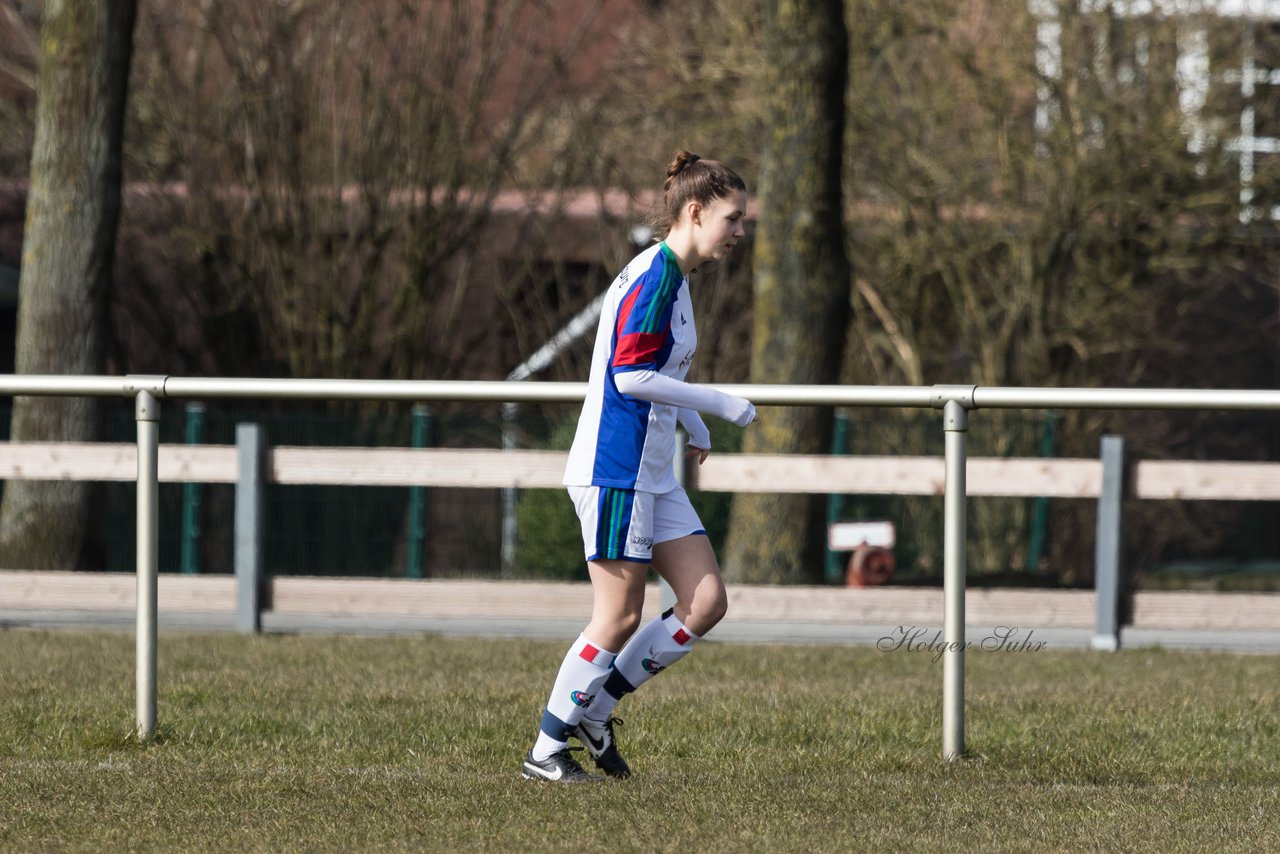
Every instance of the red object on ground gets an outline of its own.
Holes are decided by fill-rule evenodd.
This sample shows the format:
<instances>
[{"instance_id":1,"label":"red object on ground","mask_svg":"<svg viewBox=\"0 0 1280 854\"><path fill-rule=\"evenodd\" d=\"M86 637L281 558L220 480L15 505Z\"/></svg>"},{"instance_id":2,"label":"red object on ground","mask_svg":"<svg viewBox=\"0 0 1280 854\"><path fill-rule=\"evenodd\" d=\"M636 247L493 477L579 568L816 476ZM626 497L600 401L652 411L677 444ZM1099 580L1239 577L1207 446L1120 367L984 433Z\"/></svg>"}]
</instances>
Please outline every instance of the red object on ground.
<instances>
[{"instance_id":1,"label":"red object on ground","mask_svg":"<svg viewBox=\"0 0 1280 854\"><path fill-rule=\"evenodd\" d=\"M888 583L895 569L895 559L892 551L883 547L863 545L854 549L851 555L846 574L846 586L851 587L864 587Z\"/></svg>"}]
</instances>

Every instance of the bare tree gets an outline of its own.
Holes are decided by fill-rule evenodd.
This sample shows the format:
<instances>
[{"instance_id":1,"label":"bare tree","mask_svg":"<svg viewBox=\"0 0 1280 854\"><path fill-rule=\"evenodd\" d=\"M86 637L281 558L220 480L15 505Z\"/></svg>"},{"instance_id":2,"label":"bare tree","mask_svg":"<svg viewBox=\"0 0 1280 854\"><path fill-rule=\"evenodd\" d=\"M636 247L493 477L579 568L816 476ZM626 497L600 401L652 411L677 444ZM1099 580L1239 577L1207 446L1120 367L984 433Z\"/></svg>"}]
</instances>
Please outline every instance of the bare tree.
<instances>
[{"instance_id":1,"label":"bare tree","mask_svg":"<svg viewBox=\"0 0 1280 854\"><path fill-rule=\"evenodd\" d=\"M1240 227L1238 165L1218 141L1189 152L1189 128L1179 103L1179 40L1197 25L1226 32L1242 23L1195 17L1137 16L1103 6L1083 12L1077 3L1054 4L1062 71L1052 76L1037 68L1031 50L1006 50L1006 45L1035 45L1036 25L1023 0L996 0L976 15L943 3L899 4L868 0L856 41L850 103L854 140L845 152L857 199L854 247L858 304L845 376L850 381L1008 385L1269 385L1270 358L1258 359L1265 337L1227 332L1257 326L1256 309L1272 300L1256 269L1270 227ZM1179 431L1189 416L1135 416L1120 420L1111 414L1065 413L1060 453L1094 455L1102 429L1123 429L1137 452L1204 454L1206 445L1227 440L1220 430ZM973 505L971 526L983 569L1016 570L1026 566L1027 502L986 500ZM1133 539L1150 555L1175 539L1197 548L1230 534L1221 508L1203 509L1193 518L1161 508L1132 526ZM1055 512L1054 566L1062 581L1086 580L1092 533L1087 508L1062 504ZM973 436L985 454L1034 453L1035 427L1023 414L984 412L975 417ZM869 441L904 453L937 452L938 439L906 441L903 420L858 413ZM940 554L939 524L917 517L905 521L925 555Z\"/></svg>"},{"instance_id":2,"label":"bare tree","mask_svg":"<svg viewBox=\"0 0 1280 854\"><path fill-rule=\"evenodd\" d=\"M504 205L504 192L543 182L572 138L562 132L563 104L586 83L573 77L571 57L599 35L598 0L578 3L576 17L557 17L546 4L525 0L404 0L364 6L317 0L272 4L247 1L193 5L145 16L140 30L150 52L141 77L138 150L156 176L176 179L186 191L172 200L181 227L172 249L194 270L190 313L209 329L204 336L216 348L227 317L240 329L221 358L236 366L238 349L256 359L256 370L303 376L390 377L451 376L487 345L501 316L493 282L473 288L473 278L503 274L495 267L477 267L494 242L518 234L526 209ZM498 210L515 224L494 230Z\"/></svg>"},{"instance_id":3,"label":"bare tree","mask_svg":"<svg viewBox=\"0 0 1280 854\"><path fill-rule=\"evenodd\" d=\"M39 9L10 1L0 3L0 176L11 177L26 174L29 167L32 123L30 116L34 108L36 84L36 66L38 53Z\"/></svg>"},{"instance_id":4,"label":"bare tree","mask_svg":"<svg viewBox=\"0 0 1280 854\"><path fill-rule=\"evenodd\" d=\"M766 383L827 383L836 380L842 359L849 303L849 264L846 253L841 181L848 42L842 2L779 0L765 3L764 26L766 45L766 144L760 183L761 211L754 252L755 290L751 380ZM763 495L737 496L733 506L726 574L737 581L769 582L809 580L818 567L815 523L821 519L812 496ZM743 449L749 452L812 453L830 450L831 418L829 411L808 408L769 411L747 434Z\"/></svg>"},{"instance_id":5,"label":"bare tree","mask_svg":"<svg viewBox=\"0 0 1280 854\"><path fill-rule=\"evenodd\" d=\"M16 368L22 374L102 374L106 347L106 306L120 207L121 149L135 10L133 0L105 3L90 0L48 2L41 31L36 124L21 273ZM4 566L40 569L77 567L85 549L91 516L89 483L16 481L6 484L0 512L0 559ZM95 439L99 429L99 407L92 398L18 398L13 411L12 438L17 441Z\"/></svg>"}]
</instances>

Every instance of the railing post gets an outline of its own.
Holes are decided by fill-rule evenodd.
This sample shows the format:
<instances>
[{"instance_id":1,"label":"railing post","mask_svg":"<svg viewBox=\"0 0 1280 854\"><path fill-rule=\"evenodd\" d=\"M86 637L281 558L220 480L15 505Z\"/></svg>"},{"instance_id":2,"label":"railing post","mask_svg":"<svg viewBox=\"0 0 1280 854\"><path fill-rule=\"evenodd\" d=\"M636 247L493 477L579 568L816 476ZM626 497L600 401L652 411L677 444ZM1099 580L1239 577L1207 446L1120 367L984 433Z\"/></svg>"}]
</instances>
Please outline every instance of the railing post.
<instances>
[{"instance_id":1,"label":"railing post","mask_svg":"<svg viewBox=\"0 0 1280 854\"><path fill-rule=\"evenodd\" d=\"M136 518L136 734L140 741L149 741L155 733L157 713L156 690L157 648L158 546L159 519L158 512L158 439L159 403L151 391L139 390L135 397L135 414L137 437Z\"/></svg>"},{"instance_id":2,"label":"railing post","mask_svg":"<svg viewBox=\"0 0 1280 854\"><path fill-rule=\"evenodd\" d=\"M421 486L411 486L409 494L408 523L406 550L406 577L418 579L423 577L424 548L426 536L426 488ZM431 441L431 408L423 404L419 404L412 409L412 427L411 444L413 448L424 448L429 446Z\"/></svg>"},{"instance_id":3,"label":"railing post","mask_svg":"<svg viewBox=\"0 0 1280 854\"><path fill-rule=\"evenodd\" d=\"M828 538L825 553L825 582L833 584L840 584L844 582L848 558L844 554L831 550ZM834 416L832 447L831 452L833 456L845 455L849 454L849 435L850 429L849 418L838 410ZM827 531L840 520L844 513L845 496L840 493L830 493L827 502Z\"/></svg>"},{"instance_id":4,"label":"railing post","mask_svg":"<svg viewBox=\"0 0 1280 854\"><path fill-rule=\"evenodd\" d=\"M181 573L186 574L197 574L199 570L200 516L201 483L188 482L183 485L181 545ZM203 433L205 406L197 402L188 402L185 407L186 417L186 444L191 445L200 444L203 440Z\"/></svg>"},{"instance_id":5,"label":"railing post","mask_svg":"<svg viewBox=\"0 0 1280 854\"><path fill-rule=\"evenodd\" d=\"M1028 545L1027 571L1033 574L1042 574L1041 561L1045 550L1048 537L1048 527L1050 504L1048 498L1042 496L1034 499L1032 507L1032 525ZM1060 416L1057 412L1051 410L1043 413L1042 432L1039 453L1040 458L1051 458L1055 456L1056 424Z\"/></svg>"},{"instance_id":6,"label":"railing post","mask_svg":"<svg viewBox=\"0 0 1280 854\"><path fill-rule=\"evenodd\" d=\"M1091 645L1094 650L1117 651L1120 644L1119 613L1121 576L1122 508L1124 493L1124 439L1118 436L1103 436L1101 442L1102 484L1098 504L1095 555L1096 623Z\"/></svg>"},{"instance_id":7,"label":"railing post","mask_svg":"<svg viewBox=\"0 0 1280 854\"><path fill-rule=\"evenodd\" d=\"M967 519L966 512L967 489L966 480L968 413L964 406L954 399L945 402L943 420L945 443L944 544L944 637L943 660L943 758L949 761L961 758L965 752L964 735L965 625L966 540Z\"/></svg>"},{"instance_id":8,"label":"railing post","mask_svg":"<svg viewBox=\"0 0 1280 854\"><path fill-rule=\"evenodd\" d=\"M263 463L265 452L265 442L261 425L248 423L237 424L238 474L235 491L235 569L237 584L236 628L241 632L256 633L261 631L262 596L264 588L262 564L262 543Z\"/></svg>"},{"instance_id":9,"label":"railing post","mask_svg":"<svg viewBox=\"0 0 1280 854\"><path fill-rule=\"evenodd\" d=\"M502 520L500 550L500 577L509 578L514 574L517 548L518 526L518 491L513 487L505 487L502 491ZM511 402L503 403L502 414L502 450L514 450L516 446L515 432L518 404Z\"/></svg>"}]
</instances>

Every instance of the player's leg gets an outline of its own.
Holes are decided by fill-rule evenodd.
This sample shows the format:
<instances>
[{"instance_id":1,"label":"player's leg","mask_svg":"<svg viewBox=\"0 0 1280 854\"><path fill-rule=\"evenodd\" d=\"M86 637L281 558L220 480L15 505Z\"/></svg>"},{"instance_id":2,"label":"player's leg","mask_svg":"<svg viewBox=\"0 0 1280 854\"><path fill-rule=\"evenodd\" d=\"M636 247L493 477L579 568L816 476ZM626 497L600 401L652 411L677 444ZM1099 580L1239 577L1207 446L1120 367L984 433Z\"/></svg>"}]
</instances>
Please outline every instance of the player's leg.
<instances>
[{"instance_id":1,"label":"player's leg","mask_svg":"<svg viewBox=\"0 0 1280 854\"><path fill-rule=\"evenodd\" d=\"M694 643L723 617L727 609L727 596L714 553L705 535L695 534L654 545L653 566L672 588L676 601L673 607L638 630L615 660L613 671L585 715L588 725L605 723L620 699L691 652Z\"/></svg>"},{"instance_id":2,"label":"player's leg","mask_svg":"<svg viewBox=\"0 0 1280 854\"><path fill-rule=\"evenodd\" d=\"M639 626L643 608L648 564L624 560L597 560L588 562L588 572L592 586L593 602L591 619L583 633L606 649L619 651Z\"/></svg>"},{"instance_id":3,"label":"player's leg","mask_svg":"<svg viewBox=\"0 0 1280 854\"><path fill-rule=\"evenodd\" d=\"M655 543L653 551L653 566L671 586L676 598L675 606L640 629L629 641L615 660L613 670L584 716L576 733L602 768L609 770L601 760L605 756L621 770L627 767L617 754L613 726L618 720L611 715L620 699L689 653L694 642L720 620L727 610L727 600L717 561L700 523L682 489L659 497L655 513Z\"/></svg>"},{"instance_id":4,"label":"player's leg","mask_svg":"<svg viewBox=\"0 0 1280 854\"><path fill-rule=\"evenodd\" d=\"M724 616L727 610L727 596L718 563L704 528L684 489L678 488L666 494L655 509L655 544L652 561L655 569L671 588L675 597L674 616L686 631L700 637L713 628Z\"/></svg>"},{"instance_id":5,"label":"player's leg","mask_svg":"<svg viewBox=\"0 0 1280 854\"><path fill-rule=\"evenodd\" d=\"M584 636L605 638L614 650L621 649L638 627L643 607L648 566L622 561L594 561L589 563L594 598L592 620L584 632ZM603 679L597 684L590 703L570 719L574 725L570 733L582 743L598 767L611 777L624 778L630 776L630 769L617 752L613 739L613 721L608 721L600 727L584 727L586 714L594 703L605 696L602 687L613 673L611 668Z\"/></svg>"},{"instance_id":6,"label":"player's leg","mask_svg":"<svg viewBox=\"0 0 1280 854\"><path fill-rule=\"evenodd\" d=\"M547 780L582 779L587 776L568 753L568 739L609 673L617 650L621 648L639 623L649 558L647 528L651 503L643 497L637 502L633 493L591 488L571 491L583 522L584 540L593 592L592 619L564 656L541 720L537 740L525 760L524 777Z\"/></svg>"},{"instance_id":7,"label":"player's leg","mask_svg":"<svg viewBox=\"0 0 1280 854\"><path fill-rule=\"evenodd\" d=\"M671 588L675 596L674 615L688 631L699 637L704 636L726 615L728 605L727 595L718 563L706 534L696 534L655 545L653 564L655 569Z\"/></svg>"}]
</instances>

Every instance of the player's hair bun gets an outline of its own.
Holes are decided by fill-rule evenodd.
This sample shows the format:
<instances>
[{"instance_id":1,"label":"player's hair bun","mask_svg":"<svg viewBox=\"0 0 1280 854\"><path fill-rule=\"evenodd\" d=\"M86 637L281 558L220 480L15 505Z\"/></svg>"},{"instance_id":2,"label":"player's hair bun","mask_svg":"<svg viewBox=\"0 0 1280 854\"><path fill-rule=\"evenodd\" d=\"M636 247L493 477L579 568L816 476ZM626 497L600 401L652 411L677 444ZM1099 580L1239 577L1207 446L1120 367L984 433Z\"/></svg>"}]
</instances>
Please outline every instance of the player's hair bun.
<instances>
[{"instance_id":1,"label":"player's hair bun","mask_svg":"<svg viewBox=\"0 0 1280 854\"><path fill-rule=\"evenodd\" d=\"M702 158L698 155L682 149L676 152L672 161L667 170L667 176L668 180L673 179L689 166Z\"/></svg>"}]
</instances>

